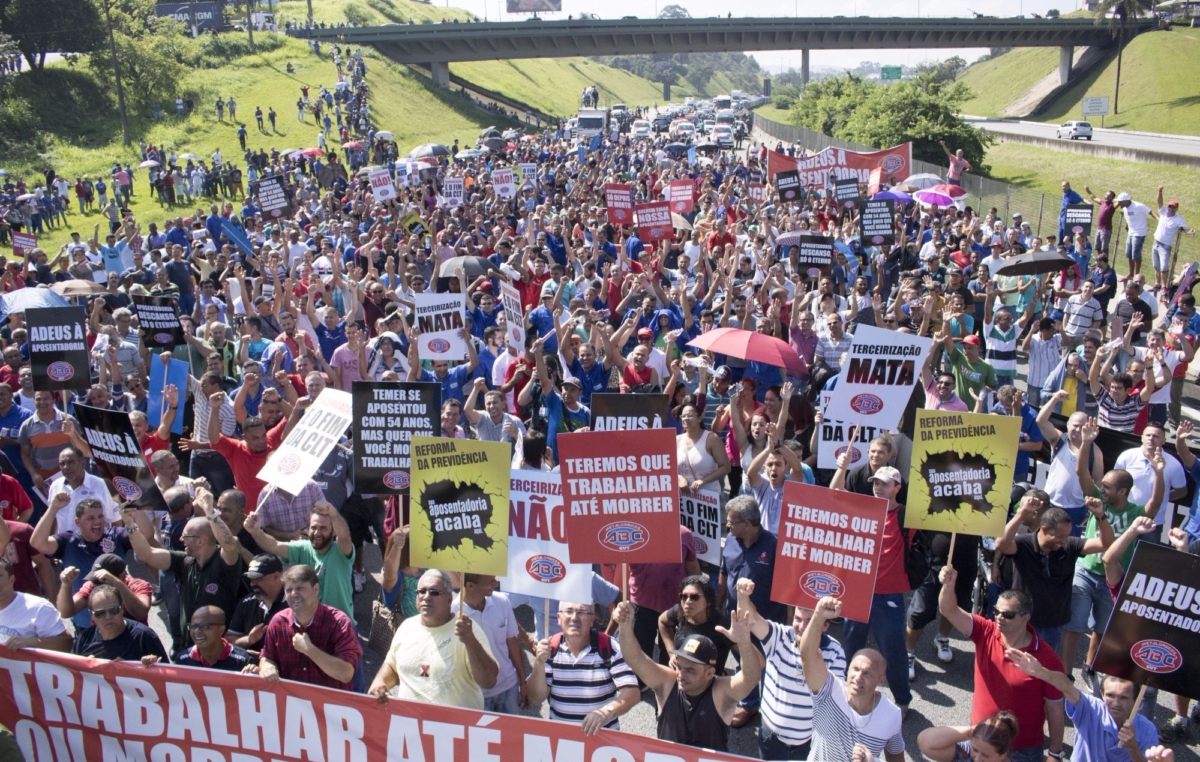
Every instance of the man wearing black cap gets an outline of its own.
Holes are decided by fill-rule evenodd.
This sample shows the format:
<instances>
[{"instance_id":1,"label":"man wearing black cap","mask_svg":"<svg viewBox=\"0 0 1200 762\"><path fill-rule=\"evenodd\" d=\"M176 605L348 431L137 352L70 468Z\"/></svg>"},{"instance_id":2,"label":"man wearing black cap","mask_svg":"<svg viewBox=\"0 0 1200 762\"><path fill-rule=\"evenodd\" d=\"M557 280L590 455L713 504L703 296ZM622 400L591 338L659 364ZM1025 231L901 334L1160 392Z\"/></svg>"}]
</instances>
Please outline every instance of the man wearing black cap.
<instances>
[{"instance_id":1,"label":"man wearing black cap","mask_svg":"<svg viewBox=\"0 0 1200 762\"><path fill-rule=\"evenodd\" d=\"M126 617L143 623L147 622L153 587L148 582L127 575L125 561L116 553L104 553L97 557L79 589L72 594L75 579L80 573L80 569L74 566L67 566L60 575L61 582L56 603L58 611L64 619L73 618L87 608L89 598L94 588L101 585L108 585L116 590L120 598Z\"/></svg>"},{"instance_id":2,"label":"man wearing black cap","mask_svg":"<svg viewBox=\"0 0 1200 762\"><path fill-rule=\"evenodd\" d=\"M259 648L267 626L274 615L287 607L282 591L283 562L278 556L264 553L254 557L244 575L253 591L239 601L229 622L227 635L233 638L235 644L244 648Z\"/></svg>"},{"instance_id":3,"label":"man wearing black cap","mask_svg":"<svg viewBox=\"0 0 1200 762\"><path fill-rule=\"evenodd\" d=\"M639 648L633 628L633 610L629 602L621 602L615 611L614 618L620 626L619 639L622 653L631 669L655 693L658 709L658 739L725 752L728 748L729 725L740 701L748 696L760 680L763 664L761 654L752 643L748 612L733 611L730 629L716 628L738 646L743 670L731 677L718 677L717 649L708 637L696 634L690 635L679 648L669 651L674 658L670 667L657 664Z\"/></svg>"}]
</instances>

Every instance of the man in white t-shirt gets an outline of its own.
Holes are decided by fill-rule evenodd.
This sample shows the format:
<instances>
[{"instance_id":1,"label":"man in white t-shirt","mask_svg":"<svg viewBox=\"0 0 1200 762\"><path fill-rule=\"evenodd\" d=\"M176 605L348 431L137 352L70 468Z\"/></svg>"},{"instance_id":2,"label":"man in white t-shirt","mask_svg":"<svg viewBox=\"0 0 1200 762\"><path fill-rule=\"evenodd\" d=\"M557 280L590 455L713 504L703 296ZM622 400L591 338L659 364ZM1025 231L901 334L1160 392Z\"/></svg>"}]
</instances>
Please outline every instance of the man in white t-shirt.
<instances>
[{"instance_id":1,"label":"man in white t-shirt","mask_svg":"<svg viewBox=\"0 0 1200 762\"><path fill-rule=\"evenodd\" d=\"M1128 496L1128 501L1144 506L1150 498L1155 479L1155 471L1149 458L1156 452L1161 452L1165 463L1163 478L1168 500L1175 502L1183 499L1187 490L1186 476L1182 465L1176 457L1162 449L1165 442L1165 432L1160 424L1151 423L1146 426L1141 436L1142 447L1125 450L1119 456L1113 468L1127 471L1133 478L1134 485Z\"/></svg>"},{"instance_id":2,"label":"man in white t-shirt","mask_svg":"<svg viewBox=\"0 0 1200 762\"><path fill-rule=\"evenodd\" d=\"M9 649L34 648L61 651L70 651L72 641L55 606L43 598L16 591L14 587L15 579L13 563L7 559L0 557L0 643Z\"/></svg>"},{"instance_id":3,"label":"man in white t-shirt","mask_svg":"<svg viewBox=\"0 0 1200 762\"><path fill-rule=\"evenodd\" d=\"M505 595L496 591L496 576L466 573L464 577L459 601L452 604L452 613L457 615L462 611L486 632L490 649L498 664L498 672L495 686L483 690L485 711L518 714L526 696L524 664L517 638L519 630L512 605Z\"/></svg>"},{"instance_id":4,"label":"man in white t-shirt","mask_svg":"<svg viewBox=\"0 0 1200 762\"><path fill-rule=\"evenodd\" d=\"M1183 217L1177 213L1179 202L1173 199L1163 206L1163 186L1158 187L1157 202L1160 214L1154 236L1153 259L1155 274L1155 291L1164 290L1170 286L1170 264L1171 254L1177 235L1181 232L1188 235L1195 235L1195 230L1188 227Z\"/></svg>"},{"instance_id":5,"label":"man in white t-shirt","mask_svg":"<svg viewBox=\"0 0 1200 762\"><path fill-rule=\"evenodd\" d=\"M1153 211L1145 204L1132 200L1130 194L1124 192L1115 197L1116 206L1124 211L1128 232L1125 254L1128 264L1127 278L1140 273L1144 240L1149 235L1149 218L1153 215Z\"/></svg>"},{"instance_id":6,"label":"man in white t-shirt","mask_svg":"<svg viewBox=\"0 0 1200 762\"><path fill-rule=\"evenodd\" d=\"M1163 426L1167 423L1169 405L1171 396L1171 382L1175 369L1182 363L1190 363L1197 349L1188 341L1180 341L1181 350L1171 350L1166 348L1165 330L1156 328L1147 335L1145 348L1130 346L1127 337L1123 349L1128 354L1133 354L1148 365L1153 364L1153 371L1155 379L1166 379L1161 386L1156 383L1156 388L1150 399L1149 408L1149 423Z\"/></svg>"}]
</instances>

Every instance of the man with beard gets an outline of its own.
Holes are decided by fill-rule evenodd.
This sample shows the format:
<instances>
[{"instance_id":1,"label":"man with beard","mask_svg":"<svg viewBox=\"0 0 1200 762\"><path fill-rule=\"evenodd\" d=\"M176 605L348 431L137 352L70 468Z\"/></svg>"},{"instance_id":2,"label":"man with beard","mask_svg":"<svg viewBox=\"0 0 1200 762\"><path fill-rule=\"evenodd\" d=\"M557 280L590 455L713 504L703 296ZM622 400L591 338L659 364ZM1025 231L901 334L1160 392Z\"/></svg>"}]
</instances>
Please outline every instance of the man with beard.
<instances>
[{"instance_id":1,"label":"man with beard","mask_svg":"<svg viewBox=\"0 0 1200 762\"><path fill-rule=\"evenodd\" d=\"M239 601L230 621L227 634L234 638L234 644L244 648L260 648L267 626L276 613L286 608L287 604L282 594L282 583L283 563L277 556L265 553L254 557L244 575L252 592Z\"/></svg>"}]
</instances>

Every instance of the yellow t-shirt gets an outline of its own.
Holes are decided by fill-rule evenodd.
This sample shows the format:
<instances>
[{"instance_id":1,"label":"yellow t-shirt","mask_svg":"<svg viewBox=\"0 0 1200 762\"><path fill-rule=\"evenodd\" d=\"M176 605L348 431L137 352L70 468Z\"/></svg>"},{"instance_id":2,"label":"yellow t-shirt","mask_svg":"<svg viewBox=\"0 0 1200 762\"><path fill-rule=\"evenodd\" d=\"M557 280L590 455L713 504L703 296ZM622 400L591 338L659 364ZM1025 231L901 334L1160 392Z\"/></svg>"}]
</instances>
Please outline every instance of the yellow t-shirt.
<instances>
[{"instance_id":1,"label":"yellow t-shirt","mask_svg":"<svg viewBox=\"0 0 1200 762\"><path fill-rule=\"evenodd\" d=\"M471 675L466 647L455 634L456 617L440 627L430 628L423 625L418 615L404 620L397 629L385 663L400 677L396 694L397 698L482 710L484 706L482 690ZM490 657L494 659L486 633L479 624L471 620L475 637Z\"/></svg>"}]
</instances>

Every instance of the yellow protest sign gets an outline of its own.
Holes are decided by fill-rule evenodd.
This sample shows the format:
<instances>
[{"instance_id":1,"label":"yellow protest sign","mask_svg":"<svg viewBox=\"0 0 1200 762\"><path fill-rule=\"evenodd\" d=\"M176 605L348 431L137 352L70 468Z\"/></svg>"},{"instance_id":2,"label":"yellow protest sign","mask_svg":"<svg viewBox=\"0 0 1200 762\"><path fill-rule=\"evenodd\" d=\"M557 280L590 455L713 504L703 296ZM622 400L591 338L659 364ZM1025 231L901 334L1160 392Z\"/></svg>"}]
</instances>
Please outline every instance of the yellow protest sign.
<instances>
[{"instance_id":1,"label":"yellow protest sign","mask_svg":"<svg viewBox=\"0 0 1200 762\"><path fill-rule=\"evenodd\" d=\"M939 411L917 410L916 416L905 520L905 527L987 536L1001 535L1006 521L1022 421L1020 417Z\"/></svg>"},{"instance_id":2,"label":"yellow protest sign","mask_svg":"<svg viewBox=\"0 0 1200 762\"><path fill-rule=\"evenodd\" d=\"M419 567L504 576L508 571L509 506L511 445L505 443L421 436L413 436L410 449L411 465L410 542L411 564Z\"/></svg>"}]
</instances>

